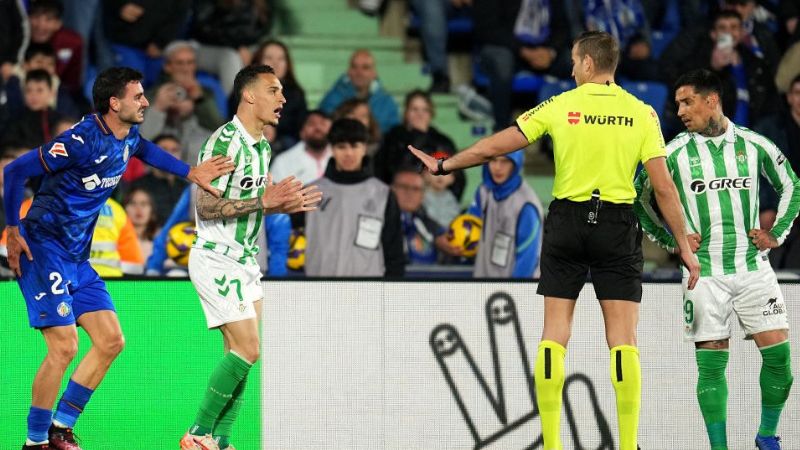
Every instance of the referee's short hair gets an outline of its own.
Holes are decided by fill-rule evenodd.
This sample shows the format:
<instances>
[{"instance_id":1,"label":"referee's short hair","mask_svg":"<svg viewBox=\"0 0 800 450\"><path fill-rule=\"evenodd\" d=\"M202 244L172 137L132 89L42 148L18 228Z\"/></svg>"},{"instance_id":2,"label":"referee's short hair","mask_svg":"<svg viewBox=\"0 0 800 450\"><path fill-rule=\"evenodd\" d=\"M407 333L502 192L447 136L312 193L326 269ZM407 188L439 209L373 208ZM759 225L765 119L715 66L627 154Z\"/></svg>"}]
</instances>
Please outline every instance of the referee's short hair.
<instances>
[{"instance_id":1,"label":"referee's short hair","mask_svg":"<svg viewBox=\"0 0 800 450\"><path fill-rule=\"evenodd\" d=\"M679 77L674 86L673 92L681 87L686 86L692 86L696 92L704 97L708 96L709 94L714 93L720 98L722 98L723 90L722 82L718 76L710 70L704 69L696 69L688 72Z\"/></svg>"},{"instance_id":2,"label":"referee's short hair","mask_svg":"<svg viewBox=\"0 0 800 450\"><path fill-rule=\"evenodd\" d=\"M575 39L574 44L577 48L578 55L581 59L588 54L593 60L597 72L602 73L614 73L618 64L620 54L619 43L610 33L599 31L585 31Z\"/></svg>"}]
</instances>

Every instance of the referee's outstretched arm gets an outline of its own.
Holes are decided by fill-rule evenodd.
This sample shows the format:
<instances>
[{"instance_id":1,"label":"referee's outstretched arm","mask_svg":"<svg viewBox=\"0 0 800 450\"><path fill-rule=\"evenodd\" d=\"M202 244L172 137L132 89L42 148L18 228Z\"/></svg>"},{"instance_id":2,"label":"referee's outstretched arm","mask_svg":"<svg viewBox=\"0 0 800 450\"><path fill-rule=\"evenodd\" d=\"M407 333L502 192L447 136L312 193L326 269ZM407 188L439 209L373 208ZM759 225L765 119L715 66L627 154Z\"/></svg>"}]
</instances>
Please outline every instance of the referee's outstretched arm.
<instances>
[{"instance_id":1,"label":"referee's outstretched arm","mask_svg":"<svg viewBox=\"0 0 800 450\"><path fill-rule=\"evenodd\" d=\"M447 172L479 165L489 162L493 157L507 154L529 145L528 140L516 124L496 133L481 139L469 147L457 153L451 157L441 161L442 166L439 167L440 162L426 153L410 145L407 148L423 162L432 173Z\"/></svg>"}]
</instances>

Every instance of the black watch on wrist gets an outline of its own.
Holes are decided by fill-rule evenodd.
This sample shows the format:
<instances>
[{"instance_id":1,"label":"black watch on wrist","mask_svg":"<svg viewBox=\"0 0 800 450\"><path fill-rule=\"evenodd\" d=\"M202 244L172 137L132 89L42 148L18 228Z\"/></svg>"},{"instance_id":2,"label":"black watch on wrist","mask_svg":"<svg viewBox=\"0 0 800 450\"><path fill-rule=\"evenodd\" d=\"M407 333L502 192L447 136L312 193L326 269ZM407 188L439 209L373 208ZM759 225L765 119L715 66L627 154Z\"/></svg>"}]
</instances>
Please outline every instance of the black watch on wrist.
<instances>
[{"instance_id":1,"label":"black watch on wrist","mask_svg":"<svg viewBox=\"0 0 800 450\"><path fill-rule=\"evenodd\" d=\"M443 167L443 164L446 159L447 158L439 158L437 161L437 171L433 174L438 176L443 175L447 175L451 173L450 171L445 171Z\"/></svg>"}]
</instances>

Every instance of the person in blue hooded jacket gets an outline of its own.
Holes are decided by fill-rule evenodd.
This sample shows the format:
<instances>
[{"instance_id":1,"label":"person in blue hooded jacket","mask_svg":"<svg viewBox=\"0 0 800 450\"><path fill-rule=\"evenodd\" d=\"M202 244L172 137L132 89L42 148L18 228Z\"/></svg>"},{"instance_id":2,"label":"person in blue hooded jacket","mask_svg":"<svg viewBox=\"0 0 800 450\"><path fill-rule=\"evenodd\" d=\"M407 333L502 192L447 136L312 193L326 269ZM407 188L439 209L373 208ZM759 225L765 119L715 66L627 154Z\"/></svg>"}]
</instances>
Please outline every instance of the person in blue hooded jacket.
<instances>
[{"instance_id":1,"label":"person in blue hooded jacket","mask_svg":"<svg viewBox=\"0 0 800 450\"><path fill-rule=\"evenodd\" d=\"M475 278L529 278L538 277L539 261L542 237L542 208L539 198L530 186L526 184L522 176L523 150L518 150L503 156L497 156L483 166L483 182L476 192L474 200L467 212L483 219L483 225L473 273Z\"/></svg>"},{"instance_id":2,"label":"person in blue hooded jacket","mask_svg":"<svg viewBox=\"0 0 800 450\"><path fill-rule=\"evenodd\" d=\"M164 275L165 271L164 264L167 258L167 244L169 230L176 224L186 221L195 222L195 211L194 206L196 194L194 189L190 185L184 191L172 212L153 242L153 248L151 256L147 259L145 268L147 276L157 276ZM284 276L288 273L286 263L288 256L291 227L289 216L285 214L272 214L264 216L264 226L268 251L266 276Z\"/></svg>"},{"instance_id":3,"label":"person in blue hooded jacket","mask_svg":"<svg viewBox=\"0 0 800 450\"><path fill-rule=\"evenodd\" d=\"M319 105L319 109L330 115L345 101L354 98L366 100L373 115L379 124L381 133L385 134L393 127L400 123L399 109L392 96L384 88L379 81L374 58L368 50L359 49L354 51L351 57L348 71L340 77L325 95Z\"/></svg>"}]
</instances>

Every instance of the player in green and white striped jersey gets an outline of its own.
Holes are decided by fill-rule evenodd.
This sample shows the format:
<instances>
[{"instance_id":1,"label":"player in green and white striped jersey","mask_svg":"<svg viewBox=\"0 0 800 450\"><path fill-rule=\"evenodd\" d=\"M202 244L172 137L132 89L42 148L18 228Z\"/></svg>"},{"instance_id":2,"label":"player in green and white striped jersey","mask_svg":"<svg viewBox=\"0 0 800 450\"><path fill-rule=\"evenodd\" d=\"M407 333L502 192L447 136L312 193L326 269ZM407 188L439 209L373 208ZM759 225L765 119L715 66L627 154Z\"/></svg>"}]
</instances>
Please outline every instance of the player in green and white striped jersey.
<instances>
[{"instance_id":1,"label":"player in green and white striped jersey","mask_svg":"<svg viewBox=\"0 0 800 450\"><path fill-rule=\"evenodd\" d=\"M765 137L733 123L722 114L720 81L712 72L698 69L679 78L675 95L679 116L688 129L667 145L667 166L678 189L689 229L695 233L690 237L701 265L701 277L693 291L684 289L683 313L687 340L695 342L698 371L697 396L706 425L712 450L727 450L726 425L727 387L725 373L728 357L731 313L735 311L747 338L753 338L762 355L763 362L760 378L762 405L761 423L756 436L756 444L759 449L780 450L780 445L775 435L779 418L793 381L790 366L790 354L785 303L767 256L769 249L779 246L786 237L800 209L800 181L779 149ZM634 205L645 233L666 248L675 248L674 241L649 203L653 191L644 170L636 179L638 199ZM759 175L765 176L780 194L778 215L772 230L759 229Z\"/></svg>"},{"instance_id":2,"label":"player in green and white striped jersey","mask_svg":"<svg viewBox=\"0 0 800 450\"><path fill-rule=\"evenodd\" d=\"M229 156L235 165L234 172L212 181L220 198L199 191L196 203L197 237L189 258L189 276L199 295L209 328L219 328L223 335L225 355L212 374L194 423L179 443L182 450L208 450L233 449L229 442L232 427L242 403L241 399L248 372L259 356L259 342L260 302L263 295L260 282L261 271L254 257L258 250L256 241L261 228L263 214L304 212L313 211L322 197L316 186L305 187L291 176L274 185L268 172L270 146L261 133L265 125L277 126L285 99L282 86L273 69L267 66L249 66L238 72L234 84L234 92L240 97L235 118L213 132L198 157L202 161L221 155Z\"/></svg>"}]
</instances>

